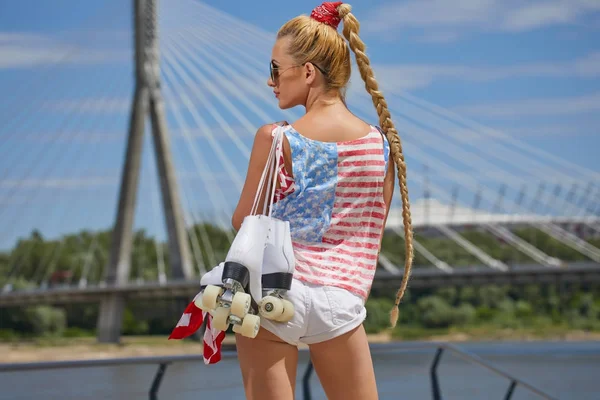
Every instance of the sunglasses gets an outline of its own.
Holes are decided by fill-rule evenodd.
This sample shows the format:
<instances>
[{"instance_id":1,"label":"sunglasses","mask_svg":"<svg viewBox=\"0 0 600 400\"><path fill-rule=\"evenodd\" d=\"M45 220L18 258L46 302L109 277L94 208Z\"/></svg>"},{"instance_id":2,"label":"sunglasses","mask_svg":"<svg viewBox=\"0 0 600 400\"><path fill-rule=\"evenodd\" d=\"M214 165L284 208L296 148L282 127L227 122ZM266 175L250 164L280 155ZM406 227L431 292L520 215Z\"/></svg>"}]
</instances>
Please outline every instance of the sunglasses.
<instances>
[{"instance_id":1,"label":"sunglasses","mask_svg":"<svg viewBox=\"0 0 600 400\"><path fill-rule=\"evenodd\" d=\"M280 83L279 82L279 79L282 74L289 69L301 66L304 66L306 63L295 65L293 65L280 71L280 69L278 65L276 65L272 60L269 65L270 73L270 77L272 81L276 84ZM328 76L322 68L315 64L313 64L324 76Z\"/></svg>"}]
</instances>

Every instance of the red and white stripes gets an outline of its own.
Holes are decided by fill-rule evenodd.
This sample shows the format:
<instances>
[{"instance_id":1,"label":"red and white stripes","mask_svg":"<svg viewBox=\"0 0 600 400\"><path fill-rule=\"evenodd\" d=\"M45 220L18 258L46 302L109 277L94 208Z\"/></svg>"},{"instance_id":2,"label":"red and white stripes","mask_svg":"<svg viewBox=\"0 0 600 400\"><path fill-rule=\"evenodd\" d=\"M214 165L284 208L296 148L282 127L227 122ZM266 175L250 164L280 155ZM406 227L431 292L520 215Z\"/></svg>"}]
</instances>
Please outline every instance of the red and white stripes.
<instances>
[{"instance_id":1,"label":"red and white stripes","mask_svg":"<svg viewBox=\"0 0 600 400\"><path fill-rule=\"evenodd\" d=\"M294 242L297 265L295 274L298 279L317 284L332 285L345 288L366 299L371 286L376 267L386 208L383 197L383 184L385 176L385 160L383 150L383 139L377 130L374 130L364 138L348 142L338 143L337 181L334 204L329 227L325 233L321 243L306 243L298 241Z\"/></svg>"}]
</instances>

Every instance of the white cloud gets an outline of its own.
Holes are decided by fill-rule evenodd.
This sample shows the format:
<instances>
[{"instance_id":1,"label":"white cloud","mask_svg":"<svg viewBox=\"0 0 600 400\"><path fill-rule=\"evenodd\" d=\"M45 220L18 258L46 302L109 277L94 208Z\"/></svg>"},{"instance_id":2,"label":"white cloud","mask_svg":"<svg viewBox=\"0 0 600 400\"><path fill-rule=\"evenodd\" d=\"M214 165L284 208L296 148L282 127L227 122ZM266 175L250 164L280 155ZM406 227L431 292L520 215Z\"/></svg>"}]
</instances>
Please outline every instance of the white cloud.
<instances>
[{"instance_id":1,"label":"white cloud","mask_svg":"<svg viewBox=\"0 0 600 400\"><path fill-rule=\"evenodd\" d=\"M105 114L128 114L131 110L134 95L132 92L131 97L114 96L108 97L89 97L74 99L67 99L46 101L41 105L41 109L49 111L71 113L75 112L80 113ZM165 101L165 108L167 111L185 108L185 106L181 100L170 96L163 96Z\"/></svg>"},{"instance_id":2,"label":"white cloud","mask_svg":"<svg viewBox=\"0 0 600 400\"><path fill-rule=\"evenodd\" d=\"M39 44L44 42L48 43L49 39L43 36L27 33L1 32L0 33L0 44L10 44L19 43L23 45L30 44Z\"/></svg>"},{"instance_id":3,"label":"white cloud","mask_svg":"<svg viewBox=\"0 0 600 400\"><path fill-rule=\"evenodd\" d=\"M515 138L520 137L578 137L596 134L599 132L594 132L595 125L584 122L578 123L543 124L527 126L520 125L523 121L518 121L519 126L514 123L504 127L496 125L494 129ZM450 137L460 137L460 141L476 142L474 141L485 142L495 141L495 137L479 130L460 127L449 126L443 130Z\"/></svg>"},{"instance_id":4,"label":"white cloud","mask_svg":"<svg viewBox=\"0 0 600 400\"><path fill-rule=\"evenodd\" d=\"M451 26L469 24L487 19L496 6L496 0L463 0L459 1L445 0L415 0L402 2L397 4L386 4L374 10L369 18L364 23L365 29L372 30L384 31L393 26L431 26L435 27L444 26Z\"/></svg>"},{"instance_id":5,"label":"white cloud","mask_svg":"<svg viewBox=\"0 0 600 400\"><path fill-rule=\"evenodd\" d=\"M120 113L129 113L132 103L132 98L114 97L107 98L99 97L97 98L87 98L64 100L56 100L48 101L41 105L41 109L49 111L62 112L67 112L111 114Z\"/></svg>"},{"instance_id":6,"label":"white cloud","mask_svg":"<svg viewBox=\"0 0 600 400\"><path fill-rule=\"evenodd\" d=\"M492 81L520 77L552 77L556 78L565 77L595 78L600 77L600 51L571 61L535 63L507 66L475 66L432 64L375 65L374 70L377 77L384 89L393 91L398 90L412 90L428 86L441 79L469 81L476 82Z\"/></svg>"},{"instance_id":7,"label":"white cloud","mask_svg":"<svg viewBox=\"0 0 600 400\"><path fill-rule=\"evenodd\" d=\"M591 112L600 112L600 92L581 96L553 98L539 98L500 103L471 105L456 107L454 109L457 113L478 117L505 118L527 116L554 115L572 115Z\"/></svg>"},{"instance_id":8,"label":"white cloud","mask_svg":"<svg viewBox=\"0 0 600 400\"><path fill-rule=\"evenodd\" d=\"M59 189L63 190L70 189L84 189L104 186L109 187L114 187L119 184L121 171L116 169L111 175L99 176L67 177L61 177L37 179L33 178L29 179L10 179L0 180L0 189L17 188L21 190L30 189L38 189L42 188L49 189ZM205 178L211 186L225 182L229 182L233 179L227 173L219 171L220 172L212 172ZM177 178L183 181L196 181L202 178L196 170L178 170L176 172ZM8 201L15 201L15 197L0 196L0 204L4 203L8 205ZM156 178L153 175L152 179Z\"/></svg>"},{"instance_id":9,"label":"white cloud","mask_svg":"<svg viewBox=\"0 0 600 400\"><path fill-rule=\"evenodd\" d=\"M600 1L594 0L533 0L526 2L518 0L411 0L395 4L386 4L374 10L362 25L364 31L383 33L396 29L415 28L422 28L427 29L426 36L439 34L448 37L449 32L486 31L501 31L518 32L531 30L545 26L571 24L578 22L582 17L591 11L600 10Z\"/></svg>"},{"instance_id":10,"label":"white cloud","mask_svg":"<svg viewBox=\"0 0 600 400\"><path fill-rule=\"evenodd\" d=\"M460 36L458 32L442 31L436 31L430 32L425 33L415 39L420 42L427 43L448 43L456 41Z\"/></svg>"},{"instance_id":11,"label":"white cloud","mask_svg":"<svg viewBox=\"0 0 600 400\"><path fill-rule=\"evenodd\" d=\"M591 77L596 77L600 75L600 52L596 52L589 55L588 56L575 61L573 68L574 72L575 72L582 76Z\"/></svg>"},{"instance_id":12,"label":"white cloud","mask_svg":"<svg viewBox=\"0 0 600 400\"><path fill-rule=\"evenodd\" d=\"M510 31L525 31L534 29L542 26L549 25L565 24L574 21L582 9L562 2L554 2L552 3L534 4L525 6L512 11L508 12L503 22L503 29Z\"/></svg>"},{"instance_id":13,"label":"white cloud","mask_svg":"<svg viewBox=\"0 0 600 400\"><path fill-rule=\"evenodd\" d=\"M22 196L0 196L0 205L4 206L17 205L22 205L29 204L33 203L32 198L29 196L20 195Z\"/></svg>"},{"instance_id":14,"label":"white cloud","mask_svg":"<svg viewBox=\"0 0 600 400\"><path fill-rule=\"evenodd\" d=\"M529 127L509 128L502 129L503 132L508 134L513 137L568 137L570 138L598 134L598 132L594 132L594 128L590 126L579 126L571 124L556 125L533 126Z\"/></svg>"},{"instance_id":15,"label":"white cloud","mask_svg":"<svg viewBox=\"0 0 600 400\"><path fill-rule=\"evenodd\" d=\"M63 134L62 132L57 132L47 131L26 133L17 135L22 140L38 144L61 143L73 143L94 144L114 142L122 141L127 135L127 129L125 126L121 132L87 132L83 131Z\"/></svg>"},{"instance_id":16,"label":"white cloud","mask_svg":"<svg viewBox=\"0 0 600 400\"><path fill-rule=\"evenodd\" d=\"M121 131L117 131L95 132L91 131L87 132L83 131L69 133L46 131L23 133L16 135L19 139L30 143L41 144L64 143L99 144L116 143L125 141L128 135L128 126L124 125ZM223 127L219 126L211 126L211 133L198 127L191 127L184 132L180 127L174 124L169 124L168 129L171 138L179 140L186 140L188 137L192 139L209 138L228 141L232 139L223 132ZM239 135L239 139L250 143L254 135L254 131L250 132L244 126L238 125L234 125L230 128Z\"/></svg>"},{"instance_id":17,"label":"white cloud","mask_svg":"<svg viewBox=\"0 0 600 400\"><path fill-rule=\"evenodd\" d=\"M114 185L118 183L118 176L96 177L66 178L31 179L15 180L6 179L6 180L0 181L0 188L12 188L16 187L20 189L31 188L47 188L70 189L75 189L100 186Z\"/></svg>"},{"instance_id":18,"label":"white cloud","mask_svg":"<svg viewBox=\"0 0 600 400\"><path fill-rule=\"evenodd\" d=\"M122 62L131 61L131 51L115 49L101 49L80 47L63 43L48 37L26 33L0 33L0 69L7 68L21 68L46 65L57 63L78 65Z\"/></svg>"},{"instance_id":19,"label":"white cloud","mask_svg":"<svg viewBox=\"0 0 600 400\"><path fill-rule=\"evenodd\" d=\"M171 111L176 109L183 110L188 109L187 99L200 111L205 109L198 95L203 96L205 100L217 105L222 100L208 89L209 84L213 86L213 90L222 95L219 90L226 83L231 84L227 77L222 77L199 82L191 80L175 87L171 80L167 81L163 77L163 89L162 93L166 110ZM96 113L109 114L130 112L134 93L132 91L130 96L92 97L69 99L55 99L44 102L41 107L43 110L63 112ZM258 89L271 97L271 90L261 81L247 81L249 89ZM255 104L265 100L256 95L249 100ZM230 101L234 99L229 93L225 93L225 97ZM245 93L238 90L237 97L241 97Z\"/></svg>"}]
</instances>

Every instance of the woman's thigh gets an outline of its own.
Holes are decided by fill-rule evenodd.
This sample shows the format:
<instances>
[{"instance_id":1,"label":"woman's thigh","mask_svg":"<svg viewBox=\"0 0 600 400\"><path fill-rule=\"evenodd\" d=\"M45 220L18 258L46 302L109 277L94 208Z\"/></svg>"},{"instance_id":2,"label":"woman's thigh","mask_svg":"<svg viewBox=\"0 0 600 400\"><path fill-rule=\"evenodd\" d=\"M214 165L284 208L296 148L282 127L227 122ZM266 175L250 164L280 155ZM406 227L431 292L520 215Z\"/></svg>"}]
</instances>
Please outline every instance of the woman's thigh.
<instances>
[{"instance_id":1,"label":"woman's thigh","mask_svg":"<svg viewBox=\"0 0 600 400\"><path fill-rule=\"evenodd\" d=\"M236 345L246 396L250 400L261 400L278 399L285 400L294 398L298 356L298 348L283 341L269 331L261 328L256 338L252 339L236 334Z\"/></svg>"},{"instance_id":2,"label":"woman's thigh","mask_svg":"<svg viewBox=\"0 0 600 400\"><path fill-rule=\"evenodd\" d=\"M378 399L374 370L368 341L363 324L351 331L336 338L319 343L310 345L310 352L313 365L325 392L329 400L336 400L340 399L349 400L355 399L366 400Z\"/></svg>"}]
</instances>

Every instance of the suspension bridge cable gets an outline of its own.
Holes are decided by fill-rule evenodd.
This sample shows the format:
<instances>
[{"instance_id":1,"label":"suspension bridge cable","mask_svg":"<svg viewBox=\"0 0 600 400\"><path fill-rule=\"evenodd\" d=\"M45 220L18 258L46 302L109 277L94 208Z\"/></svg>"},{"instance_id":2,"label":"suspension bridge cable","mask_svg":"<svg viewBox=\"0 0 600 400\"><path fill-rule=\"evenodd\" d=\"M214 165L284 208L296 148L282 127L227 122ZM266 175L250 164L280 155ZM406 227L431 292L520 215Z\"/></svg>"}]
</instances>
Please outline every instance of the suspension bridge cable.
<instances>
[{"instance_id":1,"label":"suspension bridge cable","mask_svg":"<svg viewBox=\"0 0 600 400\"><path fill-rule=\"evenodd\" d=\"M182 102L188 109L194 122L207 134L206 138L209 145L221 163L224 168L231 177L236 188L241 191L243 184L243 180L238 170L233 167L230 158L223 151L219 145L212 130L201 115L198 108L187 94L184 86L176 82L171 71L171 64L167 62L163 70L166 78L173 84L174 91L171 95L172 98ZM184 71L177 67L172 69L181 75L187 76ZM183 82L187 83L186 78Z\"/></svg>"},{"instance_id":2,"label":"suspension bridge cable","mask_svg":"<svg viewBox=\"0 0 600 400\"><path fill-rule=\"evenodd\" d=\"M64 152L59 155L63 156L62 160L66 161L72 165L77 164L81 159L85 159L86 152L78 152L74 158L71 158L67 156L70 152ZM18 226L15 222L24 218L24 214L16 213L12 213L13 219L5 226L10 226L14 228L10 232L10 236L14 235L14 230ZM20 260L18 260L14 267L13 267L9 273L9 277L13 276L19 270L20 264ZM39 217L48 211L43 207L37 207L37 218L34 220L39 220ZM45 175L40 180L41 183L46 180L53 172L54 168L48 168ZM40 193L43 186L38 185L34 193ZM109 84L109 89L112 85L115 89L119 87L115 82L119 81L113 81L113 84ZM81 171L79 166L72 168L73 171ZM71 209L70 206L64 208L67 212ZM94 161L94 157L90 157L86 159ZM92 154L96 149L92 148L91 150ZM61 194L67 193L64 190ZM54 166L59 164L57 161ZM92 164L90 168L93 166L96 164ZM97 116L96 120L100 118ZM78 203L75 200L74 203Z\"/></svg>"},{"instance_id":3,"label":"suspension bridge cable","mask_svg":"<svg viewBox=\"0 0 600 400\"><path fill-rule=\"evenodd\" d=\"M91 37L98 40L100 37L96 31L90 32L85 32L77 31L77 35L73 35L73 31L69 31L64 34L70 39L75 38L75 43L69 48L65 50L64 54L56 55L56 48L50 48L44 56L53 56L54 59L49 66L45 68L43 72L36 73L33 80L29 75L25 78L16 82L9 92L17 95L18 97L13 96L7 97L10 108L1 107L13 119L19 116L22 111L28 107L34 110L38 108L35 103L30 101L26 96L30 95L36 84L41 83L46 93L55 93L57 88L62 88L60 81L52 78L51 74L59 67L63 66L75 56L82 48L83 42ZM110 9L104 4L102 8L103 12L95 12L78 19L75 28L84 26L88 26L95 21L103 21L103 26L106 26L106 22L111 16L115 15L114 10ZM10 120L3 122L5 129ZM7 129L13 133L15 129Z\"/></svg>"},{"instance_id":4,"label":"suspension bridge cable","mask_svg":"<svg viewBox=\"0 0 600 400\"><path fill-rule=\"evenodd\" d=\"M185 74L183 78L186 82L188 91L192 92L196 98L200 100L200 104L215 120L219 126L228 136L245 159L249 159L250 154L250 150L246 144L239 139L239 137L229 124L218 112L212 103L207 98L192 82L192 77L179 67L172 66L175 71ZM169 48L166 54L173 54L182 65L184 67L201 77L200 79L205 80L199 70L195 68L186 61L176 49ZM228 100L224 99L222 95L219 95L218 98L226 107L240 122L248 124L252 129L253 127L245 117L240 117L240 114ZM215 88L211 85L207 85L212 93L215 93Z\"/></svg>"},{"instance_id":5,"label":"suspension bridge cable","mask_svg":"<svg viewBox=\"0 0 600 400\"><path fill-rule=\"evenodd\" d=\"M255 38L254 39L258 38L258 40L263 40L269 36L266 32L262 32L258 29L254 32L247 32L248 34L244 33L245 38L239 38L239 40L233 40L234 43L254 43L250 41L250 40L254 34ZM203 6L203 16L208 20L204 22L215 21L215 19L209 14ZM195 18L198 15L194 15L188 12L186 15L187 16ZM210 41L203 40L202 43L209 43ZM486 147L485 146L485 150L494 151ZM517 154L517 152L513 151L512 154ZM573 179L573 177L568 177L568 179ZM448 131L452 133L452 130ZM447 130L443 132L448 132ZM225 39L222 40L225 41Z\"/></svg>"},{"instance_id":6,"label":"suspension bridge cable","mask_svg":"<svg viewBox=\"0 0 600 400\"><path fill-rule=\"evenodd\" d=\"M69 151L56 151L52 158L50 156L49 165L44 165L41 163L33 163L26 171L24 175L19 178L11 188L9 198L13 197L17 190L22 188L30 179L34 172L37 165L42 165L44 172L45 172L39 181L42 182L54 173L57 167L61 165L59 162L61 159L71 165L82 158L82 152L75 153L75 159L70 159ZM76 142L71 140L77 131L70 132L67 128L69 124L79 128L84 118L74 118L65 120L65 122L61 127L61 132L58 139L66 139L70 145L69 149L77 148L72 144ZM109 88L118 87L113 79L109 84ZM8 207L0 211L0 217L7 213ZM15 226L14 219L8 226ZM80 107L85 107L87 103L86 100ZM96 115L95 120L99 120L101 115ZM13 217L22 217L14 212ZM101 102L108 102L105 97ZM48 149L41 149L46 150L45 154L49 154ZM40 159L40 154L35 158Z\"/></svg>"},{"instance_id":7,"label":"suspension bridge cable","mask_svg":"<svg viewBox=\"0 0 600 400\"><path fill-rule=\"evenodd\" d=\"M80 160L87 160L91 162L84 168L78 166L72 169L73 171L78 171L82 181L86 179L97 164L96 158L92 156L97 153L95 148L92 148L88 151L90 154L81 151L73 161L78 164ZM42 275L40 281L42 282L47 279L50 274L54 272L54 268L58 259L62 253L65 244L66 236L63 236L55 249L51 252L50 260L46 266L44 262L40 262L40 266L44 265L40 270ZM63 212L58 219L58 221L67 221L69 213L73 212L73 209L76 209L76 205L64 207ZM88 190L88 195L84 196L85 202L82 204L88 204L88 201L92 199L93 191ZM82 220L83 226L85 226L91 218L91 213L86 213L86 216ZM81 204L81 200L74 196L71 204ZM61 195L66 194L68 191L62 191ZM89 157L84 157L84 155L89 155ZM33 281L37 281L35 277Z\"/></svg>"},{"instance_id":8,"label":"suspension bridge cable","mask_svg":"<svg viewBox=\"0 0 600 400\"><path fill-rule=\"evenodd\" d=\"M189 128L177 106L172 109L172 113L175 120L184 136L187 143L187 148L191 156L199 175L205 186L209 201L213 204L214 210L218 210L228 204L224 195L219 185L210 185L211 177L215 175L209 171L208 164L204 162L203 158L195 145L189 132ZM170 80L168 77L164 82L165 95L168 96L176 91L179 87L172 89ZM222 227L227 227L228 223L219 218L219 221ZM189 106L189 103L185 105Z\"/></svg>"}]
</instances>

